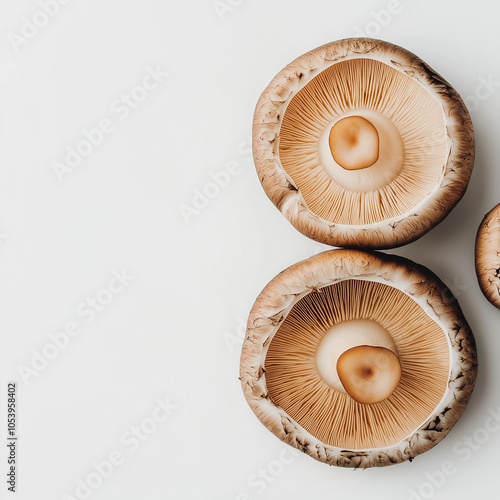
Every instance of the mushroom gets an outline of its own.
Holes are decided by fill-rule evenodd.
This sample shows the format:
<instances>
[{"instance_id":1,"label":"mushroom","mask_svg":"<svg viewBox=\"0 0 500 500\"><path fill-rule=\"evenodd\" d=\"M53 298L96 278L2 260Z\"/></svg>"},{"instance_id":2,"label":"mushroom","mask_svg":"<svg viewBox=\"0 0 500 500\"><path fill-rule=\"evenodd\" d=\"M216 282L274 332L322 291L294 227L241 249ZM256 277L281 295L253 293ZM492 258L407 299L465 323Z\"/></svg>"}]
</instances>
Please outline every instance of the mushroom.
<instances>
[{"instance_id":1,"label":"mushroom","mask_svg":"<svg viewBox=\"0 0 500 500\"><path fill-rule=\"evenodd\" d=\"M481 223L477 234L475 252L476 273L480 287L485 297L496 307L500 309L500 203L486 215Z\"/></svg>"},{"instance_id":2,"label":"mushroom","mask_svg":"<svg viewBox=\"0 0 500 500\"><path fill-rule=\"evenodd\" d=\"M466 107L457 92L440 76L411 52L387 42L365 38L353 38L330 43L302 55L278 73L260 97L255 110L253 126L253 154L259 178L267 195L288 220L306 236L326 244L348 247L387 248L399 246L417 239L443 220L461 198L467 188L474 161L474 139L472 123Z\"/></svg>"},{"instance_id":3,"label":"mushroom","mask_svg":"<svg viewBox=\"0 0 500 500\"><path fill-rule=\"evenodd\" d=\"M477 359L474 337L456 301L451 301L446 286L429 270L401 257L350 249L338 249L325 252L293 265L274 278L262 291L251 310L241 356L240 377L244 394L251 408L265 426L282 440L320 461L337 466L360 468L391 465L411 459L433 447L449 432L462 413L470 397L476 377Z\"/></svg>"}]
</instances>

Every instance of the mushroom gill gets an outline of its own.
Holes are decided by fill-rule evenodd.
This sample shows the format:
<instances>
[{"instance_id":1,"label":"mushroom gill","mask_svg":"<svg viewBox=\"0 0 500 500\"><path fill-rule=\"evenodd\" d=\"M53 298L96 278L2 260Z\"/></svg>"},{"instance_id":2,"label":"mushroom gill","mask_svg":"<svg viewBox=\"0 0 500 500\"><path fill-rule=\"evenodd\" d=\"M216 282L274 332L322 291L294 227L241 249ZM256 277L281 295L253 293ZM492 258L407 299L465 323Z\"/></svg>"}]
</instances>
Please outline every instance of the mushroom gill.
<instances>
[{"instance_id":1,"label":"mushroom gill","mask_svg":"<svg viewBox=\"0 0 500 500\"><path fill-rule=\"evenodd\" d=\"M404 215L420 204L434 191L442 176L448 150L445 122L441 105L423 85L403 72L378 60L366 58L355 58L335 63L317 74L292 97L284 112L279 133L279 154L281 165L301 191L309 210L326 221L337 224L368 225Z\"/></svg>"},{"instance_id":2,"label":"mushroom gill","mask_svg":"<svg viewBox=\"0 0 500 500\"><path fill-rule=\"evenodd\" d=\"M450 366L449 343L443 329L410 297L396 288L379 282L360 279L347 279L307 294L296 303L271 340L265 359L266 382L270 398L308 432L324 443L344 449L365 449L390 446L400 442L422 425L440 402L447 388ZM380 390L376 395L380 402L357 401L360 387L349 374L378 355L377 349L389 352L383 354L388 364L384 369L390 387ZM368 350L360 351L360 346L369 346ZM338 363L344 365L337 374Z\"/></svg>"}]
</instances>

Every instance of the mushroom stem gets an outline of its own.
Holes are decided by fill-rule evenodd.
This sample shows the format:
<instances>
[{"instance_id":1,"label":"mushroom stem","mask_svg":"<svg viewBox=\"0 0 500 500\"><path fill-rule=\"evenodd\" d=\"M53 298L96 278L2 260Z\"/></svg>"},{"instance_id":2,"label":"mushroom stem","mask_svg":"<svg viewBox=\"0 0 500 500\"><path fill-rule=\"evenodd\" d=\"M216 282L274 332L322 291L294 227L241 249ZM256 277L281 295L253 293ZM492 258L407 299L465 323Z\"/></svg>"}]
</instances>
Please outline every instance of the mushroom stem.
<instances>
[{"instance_id":1,"label":"mushroom stem","mask_svg":"<svg viewBox=\"0 0 500 500\"><path fill-rule=\"evenodd\" d=\"M356 401L363 404L372 404L380 402L388 398L395 390L401 377L401 364L396 354L392 351L383 347L379 347L363 345L349 349L340 356L337 362L337 373L347 393Z\"/></svg>"},{"instance_id":2,"label":"mushroom stem","mask_svg":"<svg viewBox=\"0 0 500 500\"><path fill-rule=\"evenodd\" d=\"M350 116L340 120L331 128L329 139L330 150L335 161L343 168L347 170L358 170L367 168L373 165L379 159L379 136L377 130L371 122L360 116Z\"/></svg>"}]
</instances>

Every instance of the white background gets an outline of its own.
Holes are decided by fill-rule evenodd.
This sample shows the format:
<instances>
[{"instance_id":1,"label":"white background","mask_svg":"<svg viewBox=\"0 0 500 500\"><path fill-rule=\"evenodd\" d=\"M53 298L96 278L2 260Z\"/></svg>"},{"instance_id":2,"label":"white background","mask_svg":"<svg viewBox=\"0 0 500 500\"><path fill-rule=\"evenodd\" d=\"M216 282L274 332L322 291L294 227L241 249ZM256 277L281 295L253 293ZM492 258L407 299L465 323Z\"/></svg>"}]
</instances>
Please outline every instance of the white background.
<instances>
[{"instance_id":1,"label":"white background","mask_svg":"<svg viewBox=\"0 0 500 500\"><path fill-rule=\"evenodd\" d=\"M2 325L0 406L1 478L6 472L6 381L18 381L18 493L8 493L4 478L0 483L0 497L28 500L83 498L75 492L78 482L92 476L92 463L105 461L113 451L123 459L91 494L91 499L189 499L418 498L461 499L496 496L499 484L497 468L500 431L483 429L491 412L499 415L500 343L500 312L482 298L473 270L474 237L482 216L500 201L500 128L499 3L495 1L278 1L222 0L186 1L72 0L41 27L29 32L25 18L44 24L37 0L1 1L1 118L0 304ZM274 75L291 60L316 46L361 32L399 44L419 55L450 82L469 103L477 140L476 166L466 196L445 221L419 241L395 251L433 269L456 294L477 339L480 369L475 392L462 418L444 442L411 463L361 471L329 467L282 445L255 417L244 400L238 381L239 351L244 322L257 294L273 276L289 265L326 248L297 233L267 199L257 179L249 151L252 115L257 98ZM60 183L52 168L106 117L115 127ZM77 312L79 305L104 290L116 269L134 277L93 320ZM184 218L180 209L230 164L234 170L229 182L199 213ZM133 426L150 425L159 398L178 406L134 451L122 438ZM147 67L170 73L128 114L118 102L145 78ZM55 353L47 344L73 320L82 331L35 372L31 365L37 352ZM484 81L495 82L487 92ZM438 473L444 466L450 475Z\"/></svg>"}]
</instances>

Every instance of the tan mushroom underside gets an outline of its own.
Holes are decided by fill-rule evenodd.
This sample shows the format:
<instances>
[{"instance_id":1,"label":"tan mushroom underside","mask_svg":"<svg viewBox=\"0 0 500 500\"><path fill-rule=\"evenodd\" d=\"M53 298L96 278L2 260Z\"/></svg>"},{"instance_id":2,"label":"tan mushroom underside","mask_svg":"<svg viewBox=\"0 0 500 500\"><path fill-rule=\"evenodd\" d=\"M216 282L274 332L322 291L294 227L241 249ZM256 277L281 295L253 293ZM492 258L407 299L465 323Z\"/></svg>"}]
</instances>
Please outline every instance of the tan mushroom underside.
<instances>
[{"instance_id":1,"label":"tan mushroom underside","mask_svg":"<svg viewBox=\"0 0 500 500\"><path fill-rule=\"evenodd\" d=\"M473 389L477 368L477 362L474 338L458 304L440 280L427 269L403 258L384 254L339 249L322 253L292 266L275 277L264 289L256 300L249 317L241 355L240 376L243 390L249 405L264 425L283 441L328 464L349 467L367 467L392 465L412 458L436 445L451 429L463 411ZM322 334L333 322L345 317L365 317L359 312L372 310L379 293L383 293L380 304L383 313L378 319L396 341L395 347L382 333L375 333L373 338L400 356L404 380L387 400L373 405L360 405L338 390L332 398L345 401L352 410L358 405L377 413L377 406L389 412L379 418L367 417L369 413L358 412L357 426L349 428L331 408L315 408L307 388L328 380L315 370L313 359ZM368 294L362 309L353 312L347 307L355 287ZM390 319L397 308L408 308L409 320L405 334L403 324ZM310 374L310 384L292 387L294 368L296 373L304 370ZM417 417L415 404L419 399L424 408L428 397L433 402ZM395 429L376 424L372 432L370 426L384 418L395 424ZM431 341L425 348L417 337L418 327ZM293 345L308 343L311 338L309 351L298 354ZM411 422L405 427L397 415L405 413ZM406 411L390 399L402 401L408 397ZM407 350L416 347L416 356L409 359ZM326 300L328 295L342 297L341 301ZM279 386L284 383L292 389L287 394ZM325 391L333 395L330 384L322 384ZM298 325L309 324L319 326L305 330Z\"/></svg>"},{"instance_id":2,"label":"tan mushroom underside","mask_svg":"<svg viewBox=\"0 0 500 500\"><path fill-rule=\"evenodd\" d=\"M388 42L363 38L355 38L336 41L315 49L299 57L276 75L259 99L255 111L253 125L253 154L259 178L268 197L291 223L306 236L326 244L372 248L390 248L410 242L420 237L445 218L463 195L467 187L474 161L474 138L471 120L463 101L450 85L414 54ZM380 149L378 158L373 165L361 169L372 161L370 150L374 148L372 139L358 158L358 170L355 161L339 159L347 164L343 166L336 162L329 143L331 130L341 118L359 116L367 120L377 129Z\"/></svg>"},{"instance_id":3,"label":"tan mushroom underside","mask_svg":"<svg viewBox=\"0 0 500 500\"><path fill-rule=\"evenodd\" d=\"M335 64L322 71L293 96L284 113L280 130L279 155L282 166L300 190L309 209L316 215L332 223L366 225L402 216L421 203L434 189L439 182L446 161L447 147L443 111L437 100L418 82L406 74L382 62L366 58L356 58ZM365 168L348 172L332 155L326 141L331 129L354 115L359 119L365 120L377 129L380 142L378 158ZM372 139L361 136L360 140L368 143L368 149L373 149ZM395 141L401 147L396 161Z\"/></svg>"},{"instance_id":4,"label":"tan mushroom underside","mask_svg":"<svg viewBox=\"0 0 500 500\"><path fill-rule=\"evenodd\" d=\"M486 298L495 306L500 309L500 203L490 211L484 218L479 228L476 240L475 260L476 262L476 271L480 287Z\"/></svg>"},{"instance_id":5,"label":"tan mushroom underside","mask_svg":"<svg viewBox=\"0 0 500 500\"><path fill-rule=\"evenodd\" d=\"M311 292L296 303L273 337L267 353L265 363L267 387L272 401L281 407L305 429L321 441L340 448L359 449L382 447L396 444L420 426L439 403L446 389L449 372L449 350L447 338L440 326L427 315L417 302L401 291L391 286L367 280L351 279L321 288L320 292ZM378 323L388 332L395 343L403 371L401 380L395 392L387 399L374 405L362 405L345 393L337 390L324 381L316 365L316 353L326 332L334 325L358 319L369 319Z\"/></svg>"}]
</instances>

